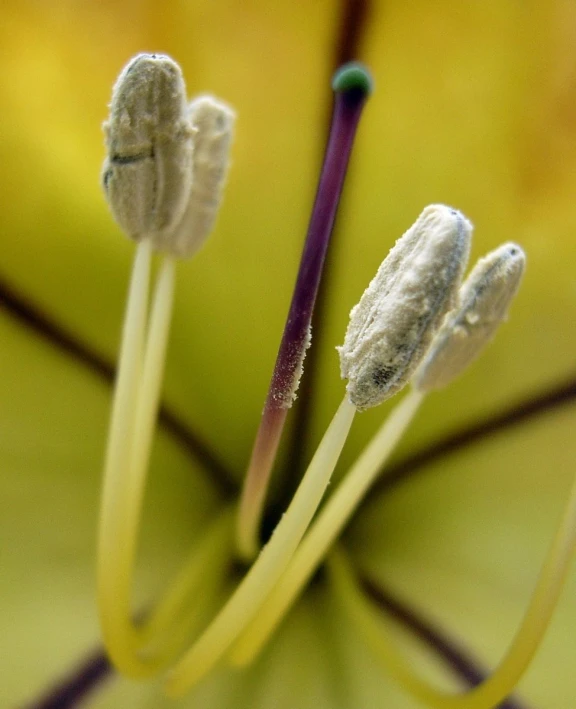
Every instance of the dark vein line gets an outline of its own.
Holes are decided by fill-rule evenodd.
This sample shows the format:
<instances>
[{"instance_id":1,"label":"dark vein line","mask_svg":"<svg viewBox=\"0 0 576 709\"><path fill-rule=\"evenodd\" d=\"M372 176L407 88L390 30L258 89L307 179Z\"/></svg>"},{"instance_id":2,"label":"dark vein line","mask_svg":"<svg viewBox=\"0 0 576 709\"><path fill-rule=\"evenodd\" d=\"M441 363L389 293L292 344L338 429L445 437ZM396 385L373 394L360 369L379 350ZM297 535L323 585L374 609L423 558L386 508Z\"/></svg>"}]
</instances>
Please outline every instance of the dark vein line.
<instances>
[{"instance_id":1,"label":"dark vein line","mask_svg":"<svg viewBox=\"0 0 576 709\"><path fill-rule=\"evenodd\" d=\"M307 354L297 399L294 407L293 422L288 448L289 452L283 477L292 491L298 481L294 479L294 472L302 469L308 442L311 421L318 377L319 359L323 344L327 309L329 304L329 294L333 288L333 255L340 237L337 220L332 238L332 243L327 255L323 276L317 296L312 323L312 345ZM333 58L329 66L330 77L337 67L360 56L362 43L368 23L372 0L343 0L338 3L340 10L340 18L334 44ZM327 106L324 121L327 133L330 124L331 107Z\"/></svg>"},{"instance_id":2,"label":"dark vein line","mask_svg":"<svg viewBox=\"0 0 576 709\"><path fill-rule=\"evenodd\" d=\"M80 706L99 685L112 678L114 671L103 650L98 648L67 676L50 689L46 695L33 703L26 705L24 709L73 709Z\"/></svg>"},{"instance_id":3,"label":"dark vein line","mask_svg":"<svg viewBox=\"0 0 576 709\"><path fill-rule=\"evenodd\" d=\"M83 342L49 315L18 292L0 276L0 307L4 308L8 314L38 336L88 369L108 384L112 385L116 373L114 365L99 353ZM224 497L229 498L235 493L237 486L231 473L207 443L170 409L165 404L161 404L159 412L159 424L174 437L186 452L210 474L210 479Z\"/></svg>"},{"instance_id":4,"label":"dark vein line","mask_svg":"<svg viewBox=\"0 0 576 709\"><path fill-rule=\"evenodd\" d=\"M445 436L404 459L387 467L384 476L379 479L366 497L359 510L370 501L425 472L431 464L493 435L501 433L530 419L550 412L561 406L574 402L576 398L576 378L571 378L555 387L539 393L505 409L501 412Z\"/></svg>"},{"instance_id":5,"label":"dark vein line","mask_svg":"<svg viewBox=\"0 0 576 709\"><path fill-rule=\"evenodd\" d=\"M475 687L487 677L487 673L468 650L464 648L435 624L425 618L420 611L417 611L396 597L391 592L367 577L360 575L360 586L373 603L403 626L432 650L444 661L456 678L461 680L470 687ZM515 698L510 698L498 705L498 709L528 709L528 705Z\"/></svg>"}]
</instances>

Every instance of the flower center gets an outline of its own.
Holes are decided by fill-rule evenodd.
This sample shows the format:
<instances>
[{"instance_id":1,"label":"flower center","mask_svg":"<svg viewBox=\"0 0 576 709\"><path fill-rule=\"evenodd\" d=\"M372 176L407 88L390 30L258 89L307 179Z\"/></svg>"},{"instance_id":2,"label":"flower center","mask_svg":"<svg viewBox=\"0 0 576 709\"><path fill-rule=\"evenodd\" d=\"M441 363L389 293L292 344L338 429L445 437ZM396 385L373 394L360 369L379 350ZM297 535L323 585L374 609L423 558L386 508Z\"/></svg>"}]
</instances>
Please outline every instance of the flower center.
<instances>
[{"instance_id":1,"label":"flower center","mask_svg":"<svg viewBox=\"0 0 576 709\"><path fill-rule=\"evenodd\" d=\"M384 666L413 694L433 706L490 709L512 690L536 650L556 604L576 536L576 492L573 493L522 626L501 666L486 682L466 695L446 696L429 687L405 665L383 629L373 622L374 610L359 591L352 567L339 549L330 550L429 392L447 385L478 353L504 318L522 276L525 256L519 246L507 243L480 261L462 286L472 227L459 211L440 205L428 206L392 250L352 313L344 344L339 348L342 377L348 380L346 394L312 458L296 492L262 550L259 545L266 492L286 417L296 392L310 335L312 313L356 128L372 83L366 70L356 63L343 68L334 77L335 103L332 128L294 293L239 505L226 507L211 525L158 605L140 623L133 622L130 598L144 489L159 400L175 282L175 257L192 255L210 232L221 199L234 113L213 97L202 97L187 105L181 71L169 57L142 54L128 64L114 88L107 138L109 153L104 170L104 186L117 222L138 242L128 298L106 457L98 547L98 598L104 641L115 666L130 677L146 677L171 667L165 690L174 697L185 693L223 659L242 666L254 658L329 552L328 573L345 609ZM401 401L315 517L357 411L377 405L410 383L413 388ZM187 651L188 637L198 634L202 602L217 588L234 555L235 546L245 562L253 562L225 605ZM156 282L150 297L151 263L155 251L163 252Z\"/></svg>"}]
</instances>

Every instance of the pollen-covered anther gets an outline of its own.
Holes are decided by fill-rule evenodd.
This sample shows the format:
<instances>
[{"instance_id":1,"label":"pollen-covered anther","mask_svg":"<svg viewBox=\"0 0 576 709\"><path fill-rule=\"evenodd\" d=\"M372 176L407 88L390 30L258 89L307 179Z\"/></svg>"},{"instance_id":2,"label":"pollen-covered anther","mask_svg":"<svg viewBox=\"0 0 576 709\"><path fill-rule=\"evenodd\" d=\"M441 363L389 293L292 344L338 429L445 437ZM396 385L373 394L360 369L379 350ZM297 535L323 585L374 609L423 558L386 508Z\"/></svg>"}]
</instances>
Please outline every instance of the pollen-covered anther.
<instances>
[{"instance_id":1,"label":"pollen-covered anther","mask_svg":"<svg viewBox=\"0 0 576 709\"><path fill-rule=\"evenodd\" d=\"M105 193L114 218L128 235L137 240L171 232L180 222L189 200L192 178L193 140L194 130L188 119L185 84L179 67L168 55L140 54L133 58L122 71L113 89L109 119L104 126L108 154L104 163L102 177Z\"/></svg>"},{"instance_id":2,"label":"pollen-covered anther","mask_svg":"<svg viewBox=\"0 0 576 709\"><path fill-rule=\"evenodd\" d=\"M181 220L173 234L167 235L168 247L178 255L184 257L190 256L198 250L212 230L220 206L229 164L229 154L236 114L228 105L216 98L208 95L196 97L189 105L188 117L194 132L193 176L188 203Z\"/></svg>"},{"instance_id":3,"label":"pollen-covered anther","mask_svg":"<svg viewBox=\"0 0 576 709\"><path fill-rule=\"evenodd\" d=\"M109 121L104 124L108 154L104 163L102 177L105 193L115 219L126 233L136 240L149 239L155 249L179 257L188 257L198 250L211 230L220 204L229 158L234 112L222 102L210 96L200 96L187 105L186 92L181 70L173 60L165 55L141 54L132 59L121 73L113 89Z\"/></svg>"},{"instance_id":4,"label":"pollen-covered anther","mask_svg":"<svg viewBox=\"0 0 576 709\"><path fill-rule=\"evenodd\" d=\"M339 347L342 378L348 379L347 389L350 400L360 411L379 404L397 392L407 383L423 357L446 312L454 307L458 290L468 257L472 227L469 221L458 211L443 205L427 206L414 225L398 240L360 300L350 313L350 321L343 346Z\"/></svg>"},{"instance_id":5,"label":"pollen-covered anther","mask_svg":"<svg viewBox=\"0 0 576 709\"><path fill-rule=\"evenodd\" d=\"M525 255L521 247L513 243L505 243L478 261L461 288L458 306L447 315L430 348L413 379L414 386L421 391L429 391L446 386L468 366L491 340L500 324L506 319L508 309L519 287L525 267Z\"/></svg>"}]
</instances>

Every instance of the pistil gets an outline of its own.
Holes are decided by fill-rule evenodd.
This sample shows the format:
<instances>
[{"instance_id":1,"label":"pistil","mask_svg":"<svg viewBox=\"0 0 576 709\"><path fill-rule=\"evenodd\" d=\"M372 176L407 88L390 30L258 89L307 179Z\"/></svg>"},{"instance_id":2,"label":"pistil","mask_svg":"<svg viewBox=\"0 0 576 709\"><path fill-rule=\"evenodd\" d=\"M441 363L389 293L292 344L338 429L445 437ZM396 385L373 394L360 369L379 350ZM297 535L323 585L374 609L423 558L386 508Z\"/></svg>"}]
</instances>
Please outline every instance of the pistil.
<instances>
[{"instance_id":1,"label":"pistil","mask_svg":"<svg viewBox=\"0 0 576 709\"><path fill-rule=\"evenodd\" d=\"M306 351L310 344L312 316L340 197L359 120L367 98L372 90L372 81L366 69L358 63L349 63L336 72L333 82L335 96L334 109L330 133L322 170L294 291L273 374L243 487L237 525L237 544L240 555L248 561L255 557L259 547L259 531L267 489L288 411L296 396Z\"/></svg>"}]
</instances>

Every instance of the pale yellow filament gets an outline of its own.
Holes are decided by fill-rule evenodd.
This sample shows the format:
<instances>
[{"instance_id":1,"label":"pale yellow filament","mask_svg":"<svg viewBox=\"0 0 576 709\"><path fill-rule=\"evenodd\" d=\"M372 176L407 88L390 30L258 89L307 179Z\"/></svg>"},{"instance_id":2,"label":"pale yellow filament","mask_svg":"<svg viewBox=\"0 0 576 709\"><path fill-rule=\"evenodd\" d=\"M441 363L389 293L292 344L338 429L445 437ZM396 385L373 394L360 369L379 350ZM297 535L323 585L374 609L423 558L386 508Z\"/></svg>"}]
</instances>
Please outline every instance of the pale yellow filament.
<instances>
[{"instance_id":1,"label":"pale yellow filament","mask_svg":"<svg viewBox=\"0 0 576 709\"><path fill-rule=\"evenodd\" d=\"M362 633L366 641L387 671L414 696L435 709L492 709L511 694L529 665L540 645L558 601L569 567L576 543L576 479L570 493L567 505L543 565L534 591L521 624L506 654L497 668L484 682L467 692L455 695L443 692L422 679L413 669L386 633L381 612L376 610L359 588L350 565L342 553L334 552L330 559L329 565L336 593Z\"/></svg>"},{"instance_id":2,"label":"pale yellow filament","mask_svg":"<svg viewBox=\"0 0 576 709\"><path fill-rule=\"evenodd\" d=\"M213 621L169 675L166 690L172 696L182 695L205 675L222 657L259 610L261 605L284 571L302 538L323 496L348 434L356 410L345 397L326 432L303 478L289 507L276 528L272 537L244 578L237 589Z\"/></svg>"},{"instance_id":3,"label":"pale yellow filament","mask_svg":"<svg viewBox=\"0 0 576 709\"><path fill-rule=\"evenodd\" d=\"M261 649L312 576L328 550L350 518L362 498L375 479L419 408L424 395L412 390L393 411L324 506L300 545L288 567L250 624L234 646L229 657L232 664L247 665Z\"/></svg>"},{"instance_id":4,"label":"pale yellow filament","mask_svg":"<svg viewBox=\"0 0 576 709\"><path fill-rule=\"evenodd\" d=\"M210 533L191 557L164 600L145 622L137 627L132 619L131 594L145 483L158 406L173 300L175 263L171 257L165 257L162 262L153 296L145 347L144 342L150 274L151 247L145 239L137 248L127 307L105 469L98 555L98 599L105 644L114 664L129 677L145 677L155 673L173 658L175 652L182 647L187 631L199 614L200 607L194 604L174 630L174 621L185 599L202 583L204 597L214 583L231 543L224 531Z\"/></svg>"},{"instance_id":5,"label":"pale yellow filament","mask_svg":"<svg viewBox=\"0 0 576 709\"><path fill-rule=\"evenodd\" d=\"M138 246L128 301L110 432L101 515L98 557L98 586L99 606L106 647L114 663L124 674L135 678L153 675L173 660L199 613L199 607L210 594L209 579L217 576L232 542L227 536L215 533L200 546L156 610L139 626L132 619L131 594L144 491L158 405L173 301L174 279L174 261L168 257L163 260L153 296L146 343L144 347L151 254L149 242L144 241ZM266 548L224 608L175 669L169 682L170 691L179 693L195 682L221 657L252 617L285 568L317 509L338 459L356 411L345 397L304 477L295 497ZM195 592L202 598L194 600L190 611L184 611L184 605Z\"/></svg>"},{"instance_id":6,"label":"pale yellow filament","mask_svg":"<svg viewBox=\"0 0 576 709\"><path fill-rule=\"evenodd\" d=\"M151 245L148 240L144 240L138 245L133 267L123 331L104 470L104 482L100 514L97 565L98 602L104 641L113 662L129 674L139 674L140 663L132 661L135 638L131 617L130 597L131 567L129 546L125 547L119 534L127 535L121 521L131 493L126 476L129 467L134 429L134 415L138 396L147 313L151 258Z\"/></svg>"}]
</instances>

